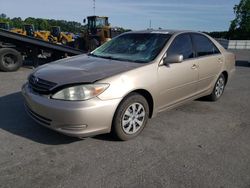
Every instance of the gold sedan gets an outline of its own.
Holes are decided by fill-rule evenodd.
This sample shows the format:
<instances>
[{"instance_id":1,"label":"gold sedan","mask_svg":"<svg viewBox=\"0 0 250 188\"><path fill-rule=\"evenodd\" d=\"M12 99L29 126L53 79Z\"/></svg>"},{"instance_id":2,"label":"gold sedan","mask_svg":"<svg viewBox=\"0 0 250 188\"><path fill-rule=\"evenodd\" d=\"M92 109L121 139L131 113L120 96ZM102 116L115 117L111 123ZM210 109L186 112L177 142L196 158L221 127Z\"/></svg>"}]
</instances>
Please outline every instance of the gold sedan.
<instances>
[{"instance_id":1,"label":"gold sedan","mask_svg":"<svg viewBox=\"0 0 250 188\"><path fill-rule=\"evenodd\" d=\"M125 33L109 41L89 54L65 59L39 67L30 75L28 81L23 87L22 91L25 101L27 111L34 120L47 127L70 136L83 137L112 132L119 140L128 140L137 136L144 128L148 119L156 116L159 112L176 107L188 101L207 96L209 100L216 101L221 97L227 84L235 70L235 56L226 50L212 38L202 33L197 32L161 30L157 31L148 30L142 31Z\"/></svg>"}]
</instances>

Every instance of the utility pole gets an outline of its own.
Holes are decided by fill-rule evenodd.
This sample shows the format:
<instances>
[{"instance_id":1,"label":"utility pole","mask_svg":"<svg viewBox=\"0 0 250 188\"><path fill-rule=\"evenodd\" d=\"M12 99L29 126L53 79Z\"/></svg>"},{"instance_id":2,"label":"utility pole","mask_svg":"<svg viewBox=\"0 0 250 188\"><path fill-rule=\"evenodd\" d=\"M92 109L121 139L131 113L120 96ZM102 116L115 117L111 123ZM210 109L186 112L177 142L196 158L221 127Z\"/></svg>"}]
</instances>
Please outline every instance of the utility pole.
<instances>
[{"instance_id":1,"label":"utility pole","mask_svg":"<svg viewBox=\"0 0 250 188\"><path fill-rule=\"evenodd\" d=\"M93 0L93 5L94 17L95 15L95 8L96 8L95 4L95 0Z\"/></svg>"},{"instance_id":2,"label":"utility pole","mask_svg":"<svg viewBox=\"0 0 250 188\"><path fill-rule=\"evenodd\" d=\"M151 19L149 22L149 29L151 29Z\"/></svg>"}]
</instances>

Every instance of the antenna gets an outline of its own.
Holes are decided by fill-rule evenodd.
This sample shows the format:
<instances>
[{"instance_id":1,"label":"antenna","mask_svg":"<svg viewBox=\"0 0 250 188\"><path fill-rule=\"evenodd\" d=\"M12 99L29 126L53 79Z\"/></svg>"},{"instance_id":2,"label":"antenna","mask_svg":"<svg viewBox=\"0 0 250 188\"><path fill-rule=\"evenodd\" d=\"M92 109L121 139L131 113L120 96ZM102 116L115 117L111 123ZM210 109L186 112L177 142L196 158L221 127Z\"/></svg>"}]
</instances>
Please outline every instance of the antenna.
<instances>
[{"instance_id":1,"label":"antenna","mask_svg":"<svg viewBox=\"0 0 250 188\"><path fill-rule=\"evenodd\" d=\"M95 4L95 0L93 0L93 5L94 17L95 15L95 10L96 8Z\"/></svg>"}]
</instances>

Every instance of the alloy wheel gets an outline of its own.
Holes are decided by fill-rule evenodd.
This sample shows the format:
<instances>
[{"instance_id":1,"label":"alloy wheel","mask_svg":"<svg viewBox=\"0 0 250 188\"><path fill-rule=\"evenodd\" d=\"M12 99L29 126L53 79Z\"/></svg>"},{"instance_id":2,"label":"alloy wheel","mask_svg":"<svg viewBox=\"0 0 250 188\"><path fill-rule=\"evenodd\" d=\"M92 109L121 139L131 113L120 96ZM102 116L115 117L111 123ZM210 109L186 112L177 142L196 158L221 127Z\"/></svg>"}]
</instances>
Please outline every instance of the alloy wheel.
<instances>
[{"instance_id":1,"label":"alloy wheel","mask_svg":"<svg viewBox=\"0 0 250 188\"><path fill-rule=\"evenodd\" d=\"M134 134L140 129L144 122L145 116L146 115L144 106L142 104L138 103L133 103L127 108L122 118L122 127L123 131L127 134Z\"/></svg>"},{"instance_id":2,"label":"alloy wheel","mask_svg":"<svg viewBox=\"0 0 250 188\"><path fill-rule=\"evenodd\" d=\"M222 94L224 90L225 85L225 81L224 81L223 77L220 77L217 82L216 85L215 90L215 94L218 99Z\"/></svg>"}]
</instances>

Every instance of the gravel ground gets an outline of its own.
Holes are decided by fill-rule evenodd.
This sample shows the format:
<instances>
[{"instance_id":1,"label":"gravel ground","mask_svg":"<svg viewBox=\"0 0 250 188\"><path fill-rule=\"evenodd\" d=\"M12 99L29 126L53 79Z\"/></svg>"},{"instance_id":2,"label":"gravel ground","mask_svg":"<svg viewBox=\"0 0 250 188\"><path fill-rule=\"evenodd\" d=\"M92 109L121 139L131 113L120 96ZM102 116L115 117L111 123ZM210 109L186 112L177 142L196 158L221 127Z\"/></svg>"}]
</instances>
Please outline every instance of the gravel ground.
<instances>
[{"instance_id":1,"label":"gravel ground","mask_svg":"<svg viewBox=\"0 0 250 188\"><path fill-rule=\"evenodd\" d=\"M133 140L125 142L114 141L108 134L82 140L65 136L38 125L25 114L20 89L31 69L23 68L13 73L0 72L0 178L0 187L54 187L127 187L131 188L146 187L179 188L183 187L198 188L202 187L221 188L250 188L250 182L250 70L250 51L235 51L238 60L236 74L228 85L222 98L216 102L210 102L199 100L194 101L176 109L162 113L156 118L149 121L148 125L140 136Z\"/></svg>"}]
</instances>

